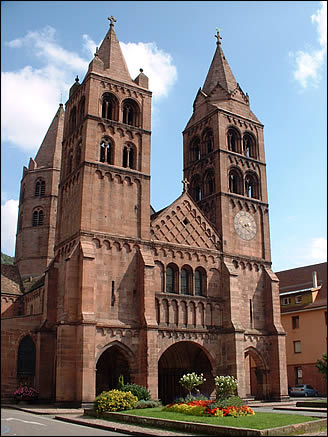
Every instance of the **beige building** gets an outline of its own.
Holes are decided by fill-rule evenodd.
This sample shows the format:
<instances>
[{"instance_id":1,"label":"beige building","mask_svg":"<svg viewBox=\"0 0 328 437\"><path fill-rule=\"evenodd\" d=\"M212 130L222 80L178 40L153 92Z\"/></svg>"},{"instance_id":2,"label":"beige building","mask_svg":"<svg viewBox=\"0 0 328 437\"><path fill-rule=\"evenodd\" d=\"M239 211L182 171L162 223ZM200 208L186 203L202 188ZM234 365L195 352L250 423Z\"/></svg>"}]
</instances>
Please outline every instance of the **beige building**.
<instances>
[{"instance_id":1,"label":"beige building","mask_svg":"<svg viewBox=\"0 0 328 437\"><path fill-rule=\"evenodd\" d=\"M327 382L315 366L318 359L322 359L322 355L327 352L327 262L288 270L276 273L280 281L280 296L282 324L287 334L286 342L288 385L293 387L297 384L310 384L321 394L327 395Z\"/></svg>"},{"instance_id":2,"label":"beige building","mask_svg":"<svg viewBox=\"0 0 328 437\"><path fill-rule=\"evenodd\" d=\"M60 106L38 153L23 173L16 248L16 263L25 285L29 281L29 292L20 296L22 313L2 319L2 396L9 397L19 381L27 379L39 389L41 398L84 404L90 402L104 389L116 387L120 374L126 380L148 387L153 397L167 403L183 393L178 380L185 372L203 372L207 381L202 388L206 395L213 393L215 375L233 375L239 380L239 396L282 399L287 396L285 332L281 324L278 279L271 269L270 243L263 126L250 109L249 100L236 81L222 50L219 33L208 74L194 101L192 115L183 132L183 190L181 196L163 210L155 212L150 205L151 107L152 95L143 71L133 80L130 76L115 33L113 20L81 83L76 79L64 108Z\"/></svg>"}]
</instances>

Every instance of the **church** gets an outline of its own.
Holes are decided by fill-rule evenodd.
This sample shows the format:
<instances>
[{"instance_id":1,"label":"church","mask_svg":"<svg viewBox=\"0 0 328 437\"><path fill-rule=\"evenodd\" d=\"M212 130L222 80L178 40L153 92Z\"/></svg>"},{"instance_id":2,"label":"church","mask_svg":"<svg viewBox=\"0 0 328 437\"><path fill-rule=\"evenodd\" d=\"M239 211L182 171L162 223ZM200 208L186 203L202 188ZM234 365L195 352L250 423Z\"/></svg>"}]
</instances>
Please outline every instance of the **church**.
<instances>
[{"instance_id":1,"label":"church","mask_svg":"<svg viewBox=\"0 0 328 437\"><path fill-rule=\"evenodd\" d=\"M109 29L90 63L83 82L76 78L65 105L60 104L36 156L24 168L21 182L14 266L3 266L2 309L2 398L9 400L19 384L27 382L39 390L39 399L64 404L88 405L102 391L117 387L119 377L148 388L153 398L167 403L185 394L178 381L187 372L203 373L206 381L201 387L201 392L209 397L215 390L214 378L218 375L232 375L238 379L238 394L243 398L283 400L288 397L286 363L285 334L280 317L279 280L271 269L270 240L263 125L250 109L249 98L237 83L223 52L220 34L216 34L216 47L207 75L194 100L191 116L183 131L183 174L182 193L173 203L157 212L150 205L151 114L152 95L148 78L142 69L135 79L131 78L114 29L115 18L110 17Z\"/></svg>"}]
</instances>

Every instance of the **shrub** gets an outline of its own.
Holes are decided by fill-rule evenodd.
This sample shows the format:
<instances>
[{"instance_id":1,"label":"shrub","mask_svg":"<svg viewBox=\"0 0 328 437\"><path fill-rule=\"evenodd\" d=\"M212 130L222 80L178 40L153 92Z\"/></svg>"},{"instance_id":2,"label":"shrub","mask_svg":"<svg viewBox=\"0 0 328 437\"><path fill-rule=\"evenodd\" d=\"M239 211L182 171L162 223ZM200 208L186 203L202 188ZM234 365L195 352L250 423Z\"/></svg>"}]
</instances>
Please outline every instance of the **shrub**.
<instances>
[{"instance_id":1,"label":"shrub","mask_svg":"<svg viewBox=\"0 0 328 437\"><path fill-rule=\"evenodd\" d=\"M203 373L202 372L199 376L194 372L191 373L185 374L180 378L179 383L188 391L190 396L191 396L191 391L198 386L202 384L207 380L203 377Z\"/></svg>"},{"instance_id":2,"label":"shrub","mask_svg":"<svg viewBox=\"0 0 328 437\"><path fill-rule=\"evenodd\" d=\"M127 383L129 384L125 384L122 390L123 391L125 392L130 391L133 395L137 397L138 401L143 400L150 400L151 398L150 392L148 391L146 387L140 385Z\"/></svg>"},{"instance_id":3,"label":"shrub","mask_svg":"<svg viewBox=\"0 0 328 437\"><path fill-rule=\"evenodd\" d=\"M162 405L160 401L152 400L139 400L135 408L137 409L152 408L158 407L162 406Z\"/></svg>"},{"instance_id":4,"label":"shrub","mask_svg":"<svg viewBox=\"0 0 328 437\"><path fill-rule=\"evenodd\" d=\"M16 400L35 400L38 398L38 394L37 390L30 386L26 385L22 385L18 388L17 388L13 394Z\"/></svg>"},{"instance_id":5,"label":"shrub","mask_svg":"<svg viewBox=\"0 0 328 437\"><path fill-rule=\"evenodd\" d=\"M231 396L225 399L220 399L216 401L213 405L213 408L226 408L231 406L234 407L240 407L244 406L245 403L244 402L239 396Z\"/></svg>"},{"instance_id":6,"label":"shrub","mask_svg":"<svg viewBox=\"0 0 328 437\"><path fill-rule=\"evenodd\" d=\"M216 392L216 399L219 400L225 399L235 394L237 390L238 382L233 376L216 376L215 378Z\"/></svg>"},{"instance_id":7,"label":"shrub","mask_svg":"<svg viewBox=\"0 0 328 437\"><path fill-rule=\"evenodd\" d=\"M186 397L182 397L176 398L174 402L177 403L187 403L192 401L203 400L208 400L208 397L204 395L199 393L200 394L194 395L190 395L189 393Z\"/></svg>"},{"instance_id":8,"label":"shrub","mask_svg":"<svg viewBox=\"0 0 328 437\"><path fill-rule=\"evenodd\" d=\"M98 417L102 415L105 411L121 411L135 408L139 399L135 396L129 391L125 392L114 389L115 390L105 391L96 397L94 404L94 408Z\"/></svg>"}]
</instances>

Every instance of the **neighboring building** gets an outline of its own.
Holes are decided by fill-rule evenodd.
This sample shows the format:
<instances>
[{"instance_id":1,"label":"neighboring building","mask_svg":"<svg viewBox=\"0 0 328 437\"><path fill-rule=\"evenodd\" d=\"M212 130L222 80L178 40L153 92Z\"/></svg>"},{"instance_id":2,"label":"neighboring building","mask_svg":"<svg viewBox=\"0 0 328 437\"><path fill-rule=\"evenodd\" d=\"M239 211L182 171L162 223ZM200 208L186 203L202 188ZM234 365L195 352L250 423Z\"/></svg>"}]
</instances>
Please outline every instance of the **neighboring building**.
<instances>
[{"instance_id":1,"label":"neighboring building","mask_svg":"<svg viewBox=\"0 0 328 437\"><path fill-rule=\"evenodd\" d=\"M167 403L183 393L178 379L186 372L202 372L207 380L201 390L208 395L214 392L214 375L233 375L239 380L239 396L246 397L285 399L288 395L287 386L285 332L281 324L278 279L271 269L270 243L263 126L250 109L248 95L243 92L234 77L223 53L219 33L214 56L203 87L199 89L193 105L193 113L183 133L184 167L183 193L170 205L157 213L150 207L151 99L147 76L141 70L136 79L131 79L115 33L112 16L110 28L95 55L81 84L77 77L64 108L60 106L36 157L23 172L16 246L16 264L29 291L22 296L22 315L2 318L2 397L9 398L19 382L27 379L40 390L40 398L84 404L90 402L104 389L116 387L120 374L127 380L148 387L153 397Z\"/></svg>"},{"instance_id":2,"label":"neighboring building","mask_svg":"<svg viewBox=\"0 0 328 437\"><path fill-rule=\"evenodd\" d=\"M322 394L327 394L327 381L315 366L318 359L322 359L322 355L327 352L327 262L283 271L276 273L280 281L280 295L282 323L287 334L286 345L287 358L288 386L294 386L298 384L310 384Z\"/></svg>"}]
</instances>

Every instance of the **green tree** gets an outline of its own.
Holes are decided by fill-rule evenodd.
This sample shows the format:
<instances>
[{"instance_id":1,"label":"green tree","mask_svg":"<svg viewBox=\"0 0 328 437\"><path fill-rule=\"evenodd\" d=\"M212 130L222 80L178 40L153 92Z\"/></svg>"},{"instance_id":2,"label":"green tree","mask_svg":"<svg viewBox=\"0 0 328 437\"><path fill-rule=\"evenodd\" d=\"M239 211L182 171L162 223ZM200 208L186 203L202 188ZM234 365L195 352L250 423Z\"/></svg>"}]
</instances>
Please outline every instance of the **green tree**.
<instances>
[{"instance_id":1,"label":"green tree","mask_svg":"<svg viewBox=\"0 0 328 437\"><path fill-rule=\"evenodd\" d=\"M318 359L315 366L321 374L322 373L326 380L327 378L327 355L325 352L322 356L322 359Z\"/></svg>"}]
</instances>

